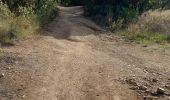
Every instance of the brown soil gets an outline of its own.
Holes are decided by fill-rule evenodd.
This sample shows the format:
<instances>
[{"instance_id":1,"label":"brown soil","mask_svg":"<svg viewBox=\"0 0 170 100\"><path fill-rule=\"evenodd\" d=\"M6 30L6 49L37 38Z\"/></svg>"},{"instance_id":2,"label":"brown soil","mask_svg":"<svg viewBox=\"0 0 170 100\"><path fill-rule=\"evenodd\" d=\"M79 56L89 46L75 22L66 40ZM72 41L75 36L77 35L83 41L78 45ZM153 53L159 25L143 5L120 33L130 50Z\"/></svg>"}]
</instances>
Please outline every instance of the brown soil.
<instances>
[{"instance_id":1,"label":"brown soil","mask_svg":"<svg viewBox=\"0 0 170 100\"><path fill-rule=\"evenodd\" d=\"M60 16L56 18L53 22L43 29L43 35L32 39L27 40L12 47L3 47L4 55L5 56L0 58L0 100L143 100L143 96L148 96L145 100L169 100L168 98L170 91L164 86L170 82L170 53L157 51L149 47L144 48L139 45L127 44L117 37L109 35L110 33L105 31L94 23L81 15L82 13L82 7L59 7L60 11ZM162 95L159 94L153 95L152 91L159 87L164 88L166 92ZM139 87L146 86L146 90Z\"/></svg>"}]
</instances>

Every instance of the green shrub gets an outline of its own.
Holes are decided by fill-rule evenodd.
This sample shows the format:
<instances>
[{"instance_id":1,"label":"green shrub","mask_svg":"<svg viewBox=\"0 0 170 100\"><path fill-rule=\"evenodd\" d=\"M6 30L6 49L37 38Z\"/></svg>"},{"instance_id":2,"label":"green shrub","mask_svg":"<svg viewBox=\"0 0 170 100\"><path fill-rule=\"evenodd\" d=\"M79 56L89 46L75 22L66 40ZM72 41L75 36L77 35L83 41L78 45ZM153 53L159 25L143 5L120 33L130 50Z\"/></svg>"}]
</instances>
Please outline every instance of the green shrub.
<instances>
[{"instance_id":1,"label":"green shrub","mask_svg":"<svg viewBox=\"0 0 170 100\"><path fill-rule=\"evenodd\" d=\"M120 18L120 17L126 20L124 20L124 21L128 20L134 17L139 13L144 11L145 10L149 8L149 1L147 0L135 1L135 2L132 0L118 0L120 1L114 0L85 0L85 11L88 16L91 15L93 16L99 14L103 16L107 16L107 14L111 12L112 14L113 12L113 20L116 20Z\"/></svg>"},{"instance_id":2,"label":"green shrub","mask_svg":"<svg viewBox=\"0 0 170 100\"><path fill-rule=\"evenodd\" d=\"M3 0L3 2L0 0L0 42L3 43L13 43L14 40L18 39L22 39L30 37L35 33L36 33L36 30L39 29L42 24L46 23L54 18L55 18L56 14L57 14L56 3L54 0L27 0L29 1L21 0L14 0L13 2L10 0ZM16 5L19 5L13 8L15 9L12 9L14 5L18 4ZM41 4L38 3L42 2L41 3Z\"/></svg>"},{"instance_id":3,"label":"green shrub","mask_svg":"<svg viewBox=\"0 0 170 100\"><path fill-rule=\"evenodd\" d=\"M40 0L36 7L35 6L36 10L35 11L38 17L39 22L44 23L46 23L51 20L55 18L55 17L58 13L57 14L57 9L56 5L57 7L56 3L58 3L54 0Z\"/></svg>"},{"instance_id":4,"label":"green shrub","mask_svg":"<svg viewBox=\"0 0 170 100\"><path fill-rule=\"evenodd\" d=\"M30 34L34 33L37 28L38 28L38 24L36 22L36 16L33 12L32 9L26 8L27 7L22 7L19 9L20 15L18 16L16 15L12 12L11 12L6 4L3 4L1 1L0 11L2 15L0 17L1 21L0 19L0 38L2 43L12 43L15 37L15 39L18 39L25 38L29 36L30 36Z\"/></svg>"},{"instance_id":5,"label":"green shrub","mask_svg":"<svg viewBox=\"0 0 170 100\"><path fill-rule=\"evenodd\" d=\"M59 3L64 6L73 6L82 5L83 4L83 0L58 0L58 4Z\"/></svg>"}]
</instances>

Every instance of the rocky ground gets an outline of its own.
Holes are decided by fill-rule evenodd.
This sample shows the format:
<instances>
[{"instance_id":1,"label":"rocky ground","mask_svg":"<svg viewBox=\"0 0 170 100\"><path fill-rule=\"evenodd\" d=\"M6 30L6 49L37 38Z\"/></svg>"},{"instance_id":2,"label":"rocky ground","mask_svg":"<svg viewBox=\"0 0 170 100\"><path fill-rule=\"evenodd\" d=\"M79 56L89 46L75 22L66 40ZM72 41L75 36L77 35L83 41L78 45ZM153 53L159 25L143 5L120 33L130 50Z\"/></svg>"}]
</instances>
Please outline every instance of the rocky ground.
<instances>
[{"instance_id":1,"label":"rocky ground","mask_svg":"<svg viewBox=\"0 0 170 100\"><path fill-rule=\"evenodd\" d=\"M81 15L82 13L82 7L59 7L60 11L60 16L42 30L43 35L17 43L15 46L7 47L1 47L2 49L0 55L0 100L170 100L170 51L168 47L164 50L163 46L154 45L146 47L130 43L125 42L117 36L101 28L91 21Z\"/></svg>"}]
</instances>

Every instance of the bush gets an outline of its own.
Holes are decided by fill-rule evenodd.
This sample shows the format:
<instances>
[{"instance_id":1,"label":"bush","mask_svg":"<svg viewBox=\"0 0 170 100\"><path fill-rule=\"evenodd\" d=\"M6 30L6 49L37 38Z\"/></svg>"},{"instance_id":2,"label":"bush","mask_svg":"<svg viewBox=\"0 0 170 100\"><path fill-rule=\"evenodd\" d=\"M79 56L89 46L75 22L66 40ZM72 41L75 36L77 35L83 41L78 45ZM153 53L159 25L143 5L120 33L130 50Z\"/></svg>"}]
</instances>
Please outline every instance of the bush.
<instances>
[{"instance_id":1,"label":"bush","mask_svg":"<svg viewBox=\"0 0 170 100\"><path fill-rule=\"evenodd\" d=\"M55 6L56 2L53 0L27 0L29 1L21 0L14 0L13 3L9 3L13 1L4 0L6 1L3 0L3 2L0 0L0 42L3 43L13 43L14 40L18 39L22 39L27 38L33 35L33 33L36 33L36 30L39 29L40 25L46 23L51 20L56 16L57 12L56 5ZM14 7L14 9L12 9L16 2L19 6ZM42 5L39 4L38 1L41 2Z\"/></svg>"},{"instance_id":2,"label":"bush","mask_svg":"<svg viewBox=\"0 0 170 100\"><path fill-rule=\"evenodd\" d=\"M123 32L122 33L123 36L125 36L125 38L131 41L133 41L143 43L164 43L170 41L170 10L153 10L155 11L150 11L146 12L139 17L136 23L129 24L127 31Z\"/></svg>"},{"instance_id":3,"label":"bush","mask_svg":"<svg viewBox=\"0 0 170 100\"><path fill-rule=\"evenodd\" d=\"M32 9L29 9L24 7L20 8L19 13L20 11L20 15L18 16L17 16L12 12L10 10L7 5L2 3L1 1L0 3L0 11L1 13L0 20L1 18L0 23L0 38L2 43L12 43L15 37L15 39L18 39L25 38L31 34L35 32L38 27L38 23L36 23L36 16L33 12Z\"/></svg>"},{"instance_id":4,"label":"bush","mask_svg":"<svg viewBox=\"0 0 170 100\"><path fill-rule=\"evenodd\" d=\"M57 6L56 8L57 4L56 6L57 2L54 0L38 0L40 1L36 3L35 11L38 17L39 22L43 23L42 24L46 23L51 20L55 18L58 13L57 12Z\"/></svg>"},{"instance_id":5,"label":"bush","mask_svg":"<svg viewBox=\"0 0 170 100\"><path fill-rule=\"evenodd\" d=\"M134 1L132 0L118 0L120 1L114 0L85 0L85 11L88 16L93 16L99 14L103 16L107 16L108 13L112 13L113 15L113 20L121 19L120 18L120 17L126 20L123 21L125 21L131 19L131 17L135 17L138 13L144 12L142 11L149 9L150 5L149 1L147 0Z\"/></svg>"},{"instance_id":6,"label":"bush","mask_svg":"<svg viewBox=\"0 0 170 100\"><path fill-rule=\"evenodd\" d=\"M112 25L112 23L117 23L120 19L123 20L122 27L126 26L128 23L132 21L139 16L144 12L149 10L152 9L163 8L167 8L168 6L169 0L118 0L120 1L114 0L84 0L85 10L85 15L87 16L94 17L96 19L95 17L97 16L102 16L102 19L106 20L104 21L102 20L104 26L111 27ZM111 18L112 22L111 24L110 20ZM99 21L98 23L100 23Z\"/></svg>"},{"instance_id":7,"label":"bush","mask_svg":"<svg viewBox=\"0 0 170 100\"><path fill-rule=\"evenodd\" d=\"M84 3L80 0L61 0L59 3L64 6L75 6L82 5ZM58 0L58 1L59 1L60 0Z\"/></svg>"}]
</instances>

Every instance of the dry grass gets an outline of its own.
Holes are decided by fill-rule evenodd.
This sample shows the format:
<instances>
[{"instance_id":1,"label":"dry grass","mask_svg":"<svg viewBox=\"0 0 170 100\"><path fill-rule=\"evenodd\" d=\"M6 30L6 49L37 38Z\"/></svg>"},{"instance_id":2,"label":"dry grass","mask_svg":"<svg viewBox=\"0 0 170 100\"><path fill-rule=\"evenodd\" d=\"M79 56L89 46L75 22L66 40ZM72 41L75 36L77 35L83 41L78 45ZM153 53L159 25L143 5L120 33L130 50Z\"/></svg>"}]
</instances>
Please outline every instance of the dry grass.
<instances>
[{"instance_id":1,"label":"dry grass","mask_svg":"<svg viewBox=\"0 0 170 100\"><path fill-rule=\"evenodd\" d=\"M145 13L140 17L139 18L138 22L137 23L139 26L141 28L146 30L146 29L152 32L157 33L164 33L169 34L170 30L170 10L156 10L154 11L149 11Z\"/></svg>"},{"instance_id":2,"label":"dry grass","mask_svg":"<svg viewBox=\"0 0 170 100\"><path fill-rule=\"evenodd\" d=\"M7 5L2 3L2 0L0 0L0 43L5 43L13 44L15 40L23 39L34 36L35 33L37 33L37 28L38 30L41 26L41 25L45 24L50 21L54 19L57 15L57 13L56 2L53 0L48 0L42 1L42 4L40 8L37 8L36 5L32 4L28 4L30 5L25 7L21 6L17 8L19 9L14 13L10 11L8 6ZM35 9L36 8L38 9Z\"/></svg>"},{"instance_id":3,"label":"dry grass","mask_svg":"<svg viewBox=\"0 0 170 100\"><path fill-rule=\"evenodd\" d=\"M33 32L34 34L39 25L38 24L36 20L37 20L35 15L34 15L30 9L21 8L21 15L19 16L15 16L15 14L11 12L7 6L7 5L1 3L3 2L0 2L0 42L3 43L13 43L14 39L20 39L30 37Z\"/></svg>"},{"instance_id":4,"label":"dry grass","mask_svg":"<svg viewBox=\"0 0 170 100\"><path fill-rule=\"evenodd\" d=\"M170 10L155 10L153 11L149 11L142 14L135 23L133 23L129 24L128 29L124 32L122 32L122 35L129 40L141 43L146 43L144 44L153 43L165 43L169 41L170 39Z\"/></svg>"}]
</instances>

